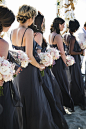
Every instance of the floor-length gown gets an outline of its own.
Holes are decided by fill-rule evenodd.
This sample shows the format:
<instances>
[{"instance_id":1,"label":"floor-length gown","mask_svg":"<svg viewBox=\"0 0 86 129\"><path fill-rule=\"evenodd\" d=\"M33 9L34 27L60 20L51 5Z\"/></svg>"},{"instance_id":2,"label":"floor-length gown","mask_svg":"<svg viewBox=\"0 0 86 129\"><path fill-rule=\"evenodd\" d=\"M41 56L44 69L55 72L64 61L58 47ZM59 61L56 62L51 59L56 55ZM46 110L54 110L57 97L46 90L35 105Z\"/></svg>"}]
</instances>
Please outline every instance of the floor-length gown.
<instances>
[{"instance_id":1,"label":"floor-length gown","mask_svg":"<svg viewBox=\"0 0 86 129\"><path fill-rule=\"evenodd\" d=\"M2 105L0 103L0 115L2 113L3 109Z\"/></svg>"},{"instance_id":2,"label":"floor-length gown","mask_svg":"<svg viewBox=\"0 0 86 129\"><path fill-rule=\"evenodd\" d=\"M55 61L55 65L53 65L52 70L53 73L60 87L62 94L63 100L63 104L64 106L70 108L73 112L74 110L74 104L72 99L69 93L69 89L67 75L66 74L65 67L66 67L61 57L59 59ZM53 45L50 46L53 47L54 47L58 49L57 44Z\"/></svg>"},{"instance_id":3,"label":"floor-length gown","mask_svg":"<svg viewBox=\"0 0 86 129\"><path fill-rule=\"evenodd\" d=\"M82 76L81 71L81 62L80 55L71 55L73 56L75 60L75 64L71 66L69 66L70 73L71 77L70 88L70 92L71 96L73 99L75 105L78 105L85 106L85 96L84 85ZM79 45L77 41L78 40L75 40L74 47L73 51L78 52L82 51L81 50ZM68 49L67 50L67 54L69 50L69 47L67 47Z\"/></svg>"},{"instance_id":4,"label":"floor-length gown","mask_svg":"<svg viewBox=\"0 0 86 129\"><path fill-rule=\"evenodd\" d=\"M66 114L64 109L63 106L63 100L61 91L58 83L53 73L52 72L51 68L46 67L45 71L44 69L44 74L45 76L43 78L43 84L42 84L45 92L47 91L45 89L47 89L48 88L48 93L47 92L46 95L47 96L48 96L47 98L50 103L53 110L55 111L54 105L56 107L57 106L62 113L65 114ZM43 41L41 50L42 52L46 52L47 45L43 43L45 43L45 41ZM49 93L50 93L50 97L49 98L49 94L48 94ZM51 96L52 99L50 99Z\"/></svg>"},{"instance_id":5,"label":"floor-length gown","mask_svg":"<svg viewBox=\"0 0 86 129\"><path fill-rule=\"evenodd\" d=\"M20 100L19 95L16 88L13 84L12 81L7 81L9 82L4 82L3 87L3 95L0 96L1 113L0 116L0 129L20 129L18 118L17 109L16 111L16 106L20 106Z\"/></svg>"},{"instance_id":6,"label":"floor-length gown","mask_svg":"<svg viewBox=\"0 0 86 129\"><path fill-rule=\"evenodd\" d=\"M68 129L68 127L63 115L63 114L56 105L55 112L51 106L50 102L47 100L49 100L48 95L49 93L49 98L51 96L51 102L55 102L54 101L52 97L52 94L50 94L50 92L48 88L43 85L43 80L41 76L40 70L34 66L30 64L25 68L24 68L20 74L18 75L15 84L16 82L17 87L19 87L21 97L21 101L23 105L22 111L23 117L23 129L56 129ZM37 61L39 60L36 50L37 44L34 40L33 43L33 54ZM25 51L25 47L20 46L22 47L13 46L14 48L18 50L22 50Z\"/></svg>"}]
</instances>

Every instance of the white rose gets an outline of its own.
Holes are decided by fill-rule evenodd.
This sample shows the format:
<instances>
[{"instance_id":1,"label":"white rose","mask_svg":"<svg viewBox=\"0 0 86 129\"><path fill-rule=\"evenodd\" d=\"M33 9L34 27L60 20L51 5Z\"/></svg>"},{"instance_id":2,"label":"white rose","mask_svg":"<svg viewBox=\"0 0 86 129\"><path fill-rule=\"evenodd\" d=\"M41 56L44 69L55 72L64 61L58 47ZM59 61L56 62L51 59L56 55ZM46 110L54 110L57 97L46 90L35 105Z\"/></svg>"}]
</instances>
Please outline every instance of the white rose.
<instances>
[{"instance_id":1,"label":"white rose","mask_svg":"<svg viewBox=\"0 0 86 129\"><path fill-rule=\"evenodd\" d=\"M49 62L47 61L49 61L49 57L47 55L45 58L45 61Z\"/></svg>"},{"instance_id":2,"label":"white rose","mask_svg":"<svg viewBox=\"0 0 86 129\"><path fill-rule=\"evenodd\" d=\"M21 66L25 68L28 66L28 62L24 61L21 63Z\"/></svg>"},{"instance_id":3,"label":"white rose","mask_svg":"<svg viewBox=\"0 0 86 129\"><path fill-rule=\"evenodd\" d=\"M51 52L51 56L54 57L55 53L54 55L54 52Z\"/></svg>"},{"instance_id":4,"label":"white rose","mask_svg":"<svg viewBox=\"0 0 86 129\"><path fill-rule=\"evenodd\" d=\"M11 69L6 66L1 66L0 69L0 73L3 75L8 75L10 71L10 70Z\"/></svg>"}]
</instances>

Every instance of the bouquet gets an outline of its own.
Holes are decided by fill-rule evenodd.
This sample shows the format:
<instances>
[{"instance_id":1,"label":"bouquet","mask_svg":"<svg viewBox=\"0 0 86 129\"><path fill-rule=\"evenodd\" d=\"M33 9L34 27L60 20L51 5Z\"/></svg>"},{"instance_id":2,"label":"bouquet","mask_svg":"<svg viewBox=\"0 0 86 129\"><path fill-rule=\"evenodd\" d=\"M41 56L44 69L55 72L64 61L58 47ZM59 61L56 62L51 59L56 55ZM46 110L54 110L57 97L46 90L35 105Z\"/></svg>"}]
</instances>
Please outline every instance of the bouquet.
<instances>
[{"instance_id":1,"label":"bouquet","mask_svg":"<svg viewBox=\"0 0 86 129\"><path fill-rule=\"evenodd\" d=\"M77 39L81 49L86 49L86 36L85 38L84 33L80 33L77 35Z\"/></svg>"},{"instance_id":2,"label":"bouquet","mask_svg":"<svg viewBox=\"0 0 86 129\"><path fill-rule=\"evenodd\" d=\"M51 68L53 63L53 59L51 55L49 54L51 53L45 52L46 53L41 52L39 55L40 60L40 64L42 64L46 67L47 67ZM44 71L41 71L41 75L44 76Z\"/></svg>"},{"instance_id":3,"label":"bouquet","mask_svg":"<svg viewBox=\"0 0 86 129\"><path fill-rule=\"evenodd\" d=\"M16 64L18 61L18 65L20 61L20 65L24 68L26 68L27 67L29 62L31 62L28 57L26 53L21 50L11 50L13 51L9 51L13 58L14 58Z\"/></svg>"},{"instance_id":4,"label":"bouquet","mask_svg":"<svg viewBox=\"0 0 86 129\"><path fill-rule=\"evenodd\" d=\"M4 82L11 81L13 78L13 76L15 72L14 67L15 69L15 65L11 63L7 60L6 61L4 57L0 57L0 80L6 81ZM3 86L0 86L0 96L3 95Z\"/></svg>"},{"instance_id":5,"label":"bouquet","mask_svg":"<svg viewBox=\"0 0 86 129\"><path fill-rule=\"evenodd\" d=\"M74 64L75 62L75 60L73 56L69 55L67 55L66 58L66 62L68 66L70 66Z\"/></svg>"},{"instance_id":6,"label":"bouquet","mask_svg":"<svg viewBox=\"0 0 86 129\"><path fill-rule=\"evenodd\" d=\"M84 40L84 41L79 43L81 49L86 49L86 40Z\"/></svg>"},{"instance_id":7,"label":"bouquet","mask_svg":"<svg viewBox=\"0 0 86 129\"><path fill-rule=\"evenodd\" d=\"M17 50L18 54L18 59L20 60L21 64L22 67L25 68L27 67L29 62L31 62L28 57L26 53L20 50Z\"/></svg>"},{"instance_id":8,"label":"bouquet","mask_svg":"<svg viewBox=\"0 0 86 129\"><path fill-rule=\"evenodd\" d=\"M48 51L53 58L53 60L55 60L59 59L60 55L59 53L60 51L55 48L51 48L51 47L47 49L47 53Z\"/></svg>"},{"instance_id":9,"label":"bouquet","mask_svg":"<svg viewBox=\"0 0 86 129\"><path fill-rule=\"evenodd\" d=\"M39 62L42 64L46 67L51 66L53 63L53 59L51 55L49 54L51 53L45 52L46 53L41 52L39 55L41 61Z\"/></svg>"}]
</instances>

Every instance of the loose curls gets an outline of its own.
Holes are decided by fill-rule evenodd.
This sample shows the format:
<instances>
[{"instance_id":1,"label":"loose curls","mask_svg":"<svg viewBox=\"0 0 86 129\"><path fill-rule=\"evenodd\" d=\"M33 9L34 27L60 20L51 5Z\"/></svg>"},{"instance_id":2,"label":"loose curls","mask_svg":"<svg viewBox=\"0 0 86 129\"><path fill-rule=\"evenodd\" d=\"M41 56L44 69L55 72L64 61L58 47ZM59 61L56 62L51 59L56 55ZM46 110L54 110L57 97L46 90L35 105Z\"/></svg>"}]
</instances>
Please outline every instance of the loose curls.
<instances>
[{"instance_id":1,"label":"loose curls","mask_svg":"<svg viewBox=\"0 0 86 129\"><path fill-rule=\"evenodd\" d=\"M65 22L62 18L58 17L54 19L53 24L52 24L50 29L51 33L56 30L56 33L59 34L60 34L59 24L61 24L61 25Z\"/></svg>"},{"instance_id":2,"label":"loose curls","mask_svg":"<svg viewBox=\"0 0 86 129\"><path fill-rule=\"evenodd\" d=\"M17 21L21 23L25 23L28 19L32 18L33 20L34 15L35 17L37 13L35 8L32 7L27 5L23 5L19 8L18 15L15 17L17 17Z\"/></svg>"},{"instance_id":3,"label":"loose curls","mask_svg":"<svg viewBox=\"0 0 86 129\"><path fill-rule=\"evenodd\" d=\"M10 25L14 22L15 18L15 17L12 11L7 8L6 6L2 5L0 5L0 32L4 31L3 30L3 27L7 27L12 26Z\"/></svg>"}]
</instances>

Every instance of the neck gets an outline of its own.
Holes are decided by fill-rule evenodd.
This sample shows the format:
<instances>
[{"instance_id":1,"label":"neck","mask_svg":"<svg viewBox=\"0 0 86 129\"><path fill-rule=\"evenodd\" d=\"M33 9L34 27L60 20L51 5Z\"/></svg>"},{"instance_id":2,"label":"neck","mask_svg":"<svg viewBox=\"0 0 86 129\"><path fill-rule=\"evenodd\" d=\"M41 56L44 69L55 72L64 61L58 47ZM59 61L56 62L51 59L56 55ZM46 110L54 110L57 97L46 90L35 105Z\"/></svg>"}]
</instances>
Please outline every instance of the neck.
<instances>
[{"instance_id":1,"label":"neck","mask_svg":"<svg viewBox=\"0 0 86 129\"><path fill-rule=\"evenodd\" d=\"M73 35L73 31L72 33L69 29L69 33Z\"/></svg>"},{"instance_id":2,"label":"neck","mask_svg":"<svg viewBox=\"0 0 86 129\"><path fill-rule=\"evenodd\" d=\"M20 22L19 27L23 27L27 28L29 25L27 21L25 23L21 23Z\"/></svg>"}]
</instances>

